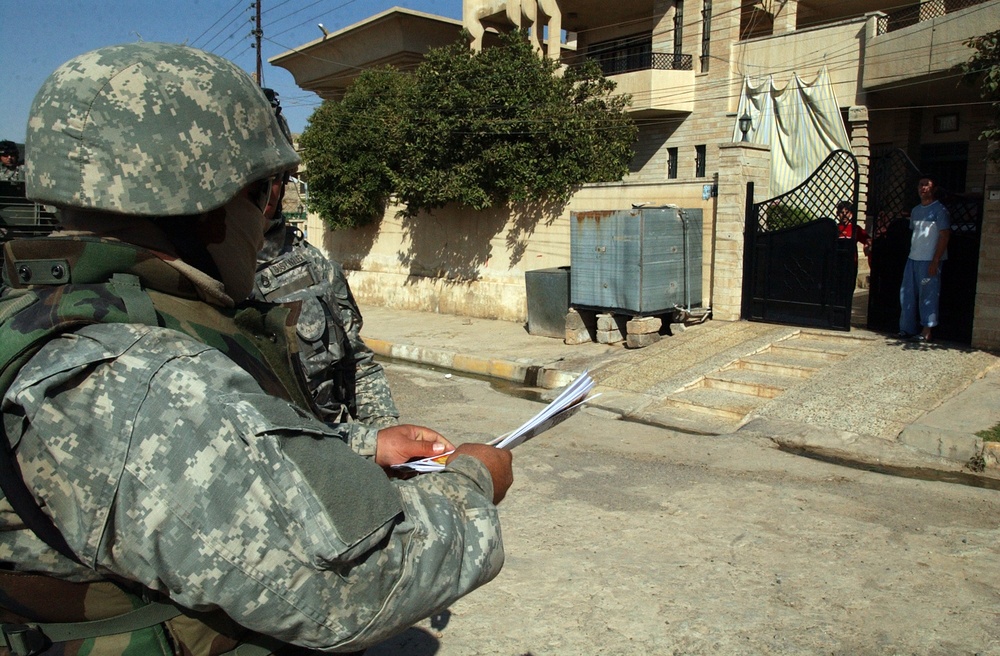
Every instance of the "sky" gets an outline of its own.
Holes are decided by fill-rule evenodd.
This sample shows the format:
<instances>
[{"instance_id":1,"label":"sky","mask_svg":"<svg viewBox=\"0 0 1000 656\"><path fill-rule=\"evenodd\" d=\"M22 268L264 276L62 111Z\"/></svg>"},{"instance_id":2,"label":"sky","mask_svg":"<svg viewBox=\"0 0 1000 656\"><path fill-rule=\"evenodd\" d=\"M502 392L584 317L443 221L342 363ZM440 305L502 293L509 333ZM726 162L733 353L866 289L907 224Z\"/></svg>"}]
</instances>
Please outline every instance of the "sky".
<instances>
[{"instance_id":1,"label":"sky","mask_svg":"<svg viewBox=\"0 0 1000 656\"><path fill-rule=\"evenodd\" d=\"M23 143L30 104L40 86L53 70L75 56L103 46L140 41L184 43L224 56L252 74L256 69L256 56L251 35L254 0L0 0L0 89L0 138ZM321 37L319 22L331 33L395 6L461 19L462 0L261 0L263 34L262 51L264 85L276 89L292 132L301 132L320 101L316 94L298 89L290 72L267 63L267 59Z\"/></svg>"}]
</instances>

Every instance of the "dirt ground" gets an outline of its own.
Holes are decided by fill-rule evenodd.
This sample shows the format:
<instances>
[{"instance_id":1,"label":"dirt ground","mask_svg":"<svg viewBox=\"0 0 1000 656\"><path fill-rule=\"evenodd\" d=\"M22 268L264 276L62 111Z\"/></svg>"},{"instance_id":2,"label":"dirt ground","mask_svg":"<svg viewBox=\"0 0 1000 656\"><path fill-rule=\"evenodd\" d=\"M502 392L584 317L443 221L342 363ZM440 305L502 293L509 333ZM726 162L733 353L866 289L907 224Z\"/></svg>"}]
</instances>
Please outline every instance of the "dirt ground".
<instances>
[{"instance_id":1,"label":"dirt ground","mask_svg":"<svg viewBox=\"0 0 1000 656\"><path fill-rule=\"evenodd\" d=\"M629 654L1000 654L1000 493L947 483L912 480L834 466L777 451L766 441L735 437L698 437L615 420L595 411L580 414L515 451L515 484L501 506L507 560L499 577L441 614L368 651L368 656ZM405 420L438 428L454 441L483 440L520 424L542 406L495 392L484 383L393 364L389 377Z\"/></svg>"}]
</instances>

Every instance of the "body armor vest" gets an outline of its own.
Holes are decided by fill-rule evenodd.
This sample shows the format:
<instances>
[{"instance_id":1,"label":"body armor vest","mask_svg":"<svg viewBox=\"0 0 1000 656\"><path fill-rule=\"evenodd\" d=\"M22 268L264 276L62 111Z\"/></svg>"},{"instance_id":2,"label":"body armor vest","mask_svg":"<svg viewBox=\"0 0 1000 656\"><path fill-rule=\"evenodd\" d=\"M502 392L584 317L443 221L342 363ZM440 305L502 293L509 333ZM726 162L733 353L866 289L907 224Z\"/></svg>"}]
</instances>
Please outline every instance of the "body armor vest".
<instances>
[{"instance_id":1,"label":"body armor vest","mask_svg":"<svg viewBox=\"0 0 1000 656\"><path fill-rule=\"evenodd\" d=\"M293 348L297 307L249 303L233 310L214 307L199 300L170 267L148 252L126 244L89 239L17 240L6 245L5 285L0 296L0 398L9 388L21 367L50 339L87 325L101 323L145 324L173 329L218 349L254 377L264 390L313 412ZM149 592L133 584L108 581L76 583L41 575L0 572L0 653L16 655L89 653L99 655L131 654L213 656L229 653L250 656L268 654L281 645L247 632L220 613L198 614L150 599ZM29 518L42 512L37 506L24 508L23 492L35 503L21 478L6 434L0 442L4 496L27 526L57 551L76 561L50 520L42 514L41 527ZM139 280L150 280L170 293L144 289ZM11 483L19 483L21 490L8 489Z\"/></svg>"},{"instance_id":2,"label":"body armor vest","mask_svg":"<svg viewBox=\"0 0 1000 656\"><path fill-rule=\"evenodd\" d=\"M301 313L296 326L299 353L308 389L319 402L320 418L329 423L347 422L358 415L354 357L351 345L337 306L329 305L335 294L327 273L309 250L302 232L291 226L282 224L265 235L265 245L258 257L258 266L255 278L255 297L268 302L301 301Z\"/></svg>"}]
</instances>

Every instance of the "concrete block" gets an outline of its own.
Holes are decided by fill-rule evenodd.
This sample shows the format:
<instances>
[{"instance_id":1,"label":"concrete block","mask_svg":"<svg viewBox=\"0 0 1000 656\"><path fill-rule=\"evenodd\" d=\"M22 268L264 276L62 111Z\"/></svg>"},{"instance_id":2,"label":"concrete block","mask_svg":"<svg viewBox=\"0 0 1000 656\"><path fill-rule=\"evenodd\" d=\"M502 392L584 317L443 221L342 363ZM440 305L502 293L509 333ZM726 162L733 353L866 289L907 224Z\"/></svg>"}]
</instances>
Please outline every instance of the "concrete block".
<instances>
[{"instance_id":1,"label":"concrete block","mask_svg":"<svg viewBox=\"0 0 1000 656\"><path fill-rule=\"evenodd\" d=\"M593 342L589 330L584 326L577 328L566 327L564 338L564 343L568 345L574 345Z\"/></svg>"},{"instance_id":2,"label":"concrete block","mask_svg":"<svg viewBox=\"0 0 1000 656\"><path fill-rule=\"evenodd\" d=\"M605 330L597 329L597 342L603 344L614 344L623 341L623 337L620 330L616 328L612 330Z\"/></svg>"},{"instance_id":3,"label":"concrete block","mask_svg":"<svg viewBox=\"0 0 1000 656\"><path fill-rule=\"evenodd\" d=\"M658 342L661 337L656 331L652 333L635 334L629 333L626 338L626 348L642 348Z\"/></svg>"},{"instance_id":4,"label":"concrete block","mask_svg":"<svg viewBox=\"0 0 1000 656\"><path fill-rule=\"evenodd\" d=\"M637 317L627 322L626 326L628 335L634 334L638 335L654 333L658 332L662 326L662 320L658 317Z\"/></svg>"},{"instance_id":5,"label":"concrete block","mask_svg":"<svg viewBox=\"0 0 1000 656\"><path fill-rule=\"evenodd\" d=\"M567 314L565 320L565 325L567 330L576 330L582 328L586 329L585 323L583 318L576 309L570 309Z\"/></svg>"},{"instance_id":6,"label":"concrete block","mask_svg":"<svg viewBox=\"0 0 1000 656\"><path fill-rule=\"evenodd\" d=\"M594 320L592 314L585 315L579 312L575 309L571 308L566 315L566 321L564 339L564 344L573 345L593 342L593 326Z\"/></svg>"},{"instance_id":7,"label":"concrete block","mask_svg":"<svg viewBox=\"0 0 1000 656\"><path fill-rule=\"evenodd\" d=\"M606 313L597 314L597 330L602 331L617 330L618 327L613 314Z\"/></svg>"}]
</instances>

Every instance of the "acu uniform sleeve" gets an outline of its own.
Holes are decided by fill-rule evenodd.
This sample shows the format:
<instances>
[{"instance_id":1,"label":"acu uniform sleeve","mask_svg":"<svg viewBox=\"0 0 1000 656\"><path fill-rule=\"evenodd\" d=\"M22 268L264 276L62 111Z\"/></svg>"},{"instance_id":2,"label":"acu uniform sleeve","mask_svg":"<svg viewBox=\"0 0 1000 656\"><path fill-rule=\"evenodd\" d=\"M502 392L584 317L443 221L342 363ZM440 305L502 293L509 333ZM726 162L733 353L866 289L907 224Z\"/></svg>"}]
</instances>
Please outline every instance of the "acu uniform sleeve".
<instances>
[{"instance_id":1,"label":"acu uniform sleeve","mask_svg":"<svg viewBox=\"0 0 1000 656\"><path fill-rule=\"evenodd\" d=\"M239 624L286 642L326 651L359 649L374 644L441 609L496 576L503 562L502 540L488 472L475 458L457 458L444 472L391 482L374 463L349 451L338 426L330 427L263 393L254 380L221 353L166 329L109 324L81 329L72 339L54 339L31 360L74 362L74 366L35 368L4 406L23 416L20 443L38 462L21 460L22 471L43 472L58 479L41 486L45 508L73 508L82 503L84 511L53 517L74 550L96 569L141 583L198 612L220 609ZM91 415L111 412L109 421L91 421Z\"/></svg>"}]
</instances>

